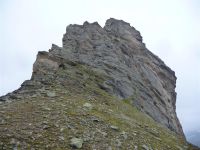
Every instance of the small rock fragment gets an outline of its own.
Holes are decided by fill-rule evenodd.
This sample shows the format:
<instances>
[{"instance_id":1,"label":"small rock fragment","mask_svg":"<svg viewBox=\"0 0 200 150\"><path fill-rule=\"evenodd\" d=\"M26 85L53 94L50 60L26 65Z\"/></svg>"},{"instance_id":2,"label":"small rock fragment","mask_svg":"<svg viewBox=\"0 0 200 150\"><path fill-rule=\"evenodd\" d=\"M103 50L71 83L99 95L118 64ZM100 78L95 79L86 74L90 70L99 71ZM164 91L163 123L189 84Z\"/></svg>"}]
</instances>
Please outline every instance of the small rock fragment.
<instances>
[{"instance_id":1,"label":"small rock fragment","mask_svg":"<svg viewBox=\"0 0 200 150\"><path fill-rule=\"evenodd\" d=\"M17 143L16 139L12 138L10 142L11 145L12 143L12 148L13 150L17 150Z\"/></svg>"},{"instance_id":2,"label":"small rock fragment","mask_svg":"<svg viewBox=\"0 0 200 150\"><path fill-rule=\"evenodd\" d=\"M148 145L143 144L142 147L144 150L153 150L147 146Z\"/></svg>"},{"instance_id":3,"label":"small rock fragment","mask_svg":"<svg viewBox=\"0 0 200 150\"><path fill-rule=\"evenodd\" d=\"M122 131L121 134L125 140L128 138L127 133L124 131Z\"/></svg>"},{"instance_id":4,"label":"small rock fragment","mask_svg":"<svg viewBox=\"0 0 200 150\"><path fill-rule=\"evenodd\" d=\"M75 148L79 148L77 149L82 148L83 140L80 138L72 138L70 141L70 145Z\"/></svg>"},{"instance_id":5,"label":"small rock fragment","mask_svg":"<svg viewBox=\"0 0 200 150\"><path fill-rule=\"evenodd\" d=\"M121 147L122 146L122 142L118 139L116 139L116 145L117 147Z\"/></svg>"},{"instance_id":6,"label":"small rock fragment","mask_svg":"<svg viewBox=\"0 0 200 150\"><path fill-rule=\"evenodd\" d=\"M43 130L45 130L49 128L49 126L48 125L44 125L43 128Z\"/></svg>"},{"instance_id":7,"label":"small rock fragment","mask_svg":"<svg viewBox=\"0 0 200 150\"><path fill-rule=\"evenodd\" d=\"M119 131L119 128L117 126L111 125L110 128L114 130Z\"/></svg>"},{"instance_id":8,"label":"small rock fragment","mask_svg":"<svg viewBox=\"0 0 200 150\"><path fill-rule=\"evenodd\" d=\"M5 120L3 119L1 119L0 124L1 125L5 124Z\"/></svg>"},{"instance_id":9,"label":"small rock fragment","mask_svg":"<svg viewBox=\"0 0 200 150\"><path fill-rule=\"evenodd\" d=\"M134 146L134 150L138 150L138 146Z\"/></svg>"},{"instance_id":10,"label":"small rock fragment","mask_svg":"<svg viewBox=\"0 0 200 150\"><path fill-rule=\"evenodd\" d=\"M60 138L58 139L64 141L65 138L62 136L57 137Z\"/></svg>"},{"instance_id":11,"label":"small rock fragment","mask_svg":"<svg viewBox=\"0 0 200 150\"><path fill-rule=\"evenodd\" d=\"M92 109L92 104L88 103L86 103L82 106L89 109Z\"/></svg>"},{"instance_id":12,"label":"small rock fragment","mask_svg":"<svg viewBox=\"0 0 200 150\"><path fill-rule=\"evenodd\" d=\"M135 132L133 132L133 135L136 136L138 134Z\"/></svg>"},{"instance_id":13,"label":"small rock fragment","mask_svg":"<svg viewBox=\"0 0 200 150\"><path fill-rule=\"evenodd\" d=\"M63 132L65 129L66 128L62 128L61 127L60 132Z\"/></svg>"},{"instance_id":14,"label":"small rock fragment","mask_svg":"<svg viewBox=\"0 0 200 150\"><path fill-rule=\"evenodd\" d=\"M112 147L110 145L107 150L112 150Z\"/></svg>"},{"instance_id":15,"label":"small rock fragment","mask_svg":"<svg viewBox=\"0 0 200 150\"><path fill-rule=\"evenodd\" d=\"M50 108L46 107L45 106L44 110L48 111L52 110Z\"/></svg>"},{"instance_id":16,"label":"small rock fragment","mask_svg":"<svg viewBox=\"0 0 200 150\"><path fill-rule=\"evenodd\" d=\"M91 120L95 122L100 122L100 121L97 117L93 116L92 115Z\"/></svg>"},{"instance_id":17,"label":"small rock fragment","mask_svg":"<svg viewBox=\"0 0 200 150\"><path fill-rule=\"evenodd\" d=\"M55 97L56 96L55 92L48 91L47 93L46 93L48 97Z\"/></svg>"},{"instance_id":18,"label":"small rock fragment","mask_svg":"<svg viewBox=\"0 0 200 150\"><path fill-rule=\"evenodd\" d=\"M107 133L103 131L99 130L97 131L103 135L103 137L106 137L107 135Z\"/></svg>"}]
</instances>

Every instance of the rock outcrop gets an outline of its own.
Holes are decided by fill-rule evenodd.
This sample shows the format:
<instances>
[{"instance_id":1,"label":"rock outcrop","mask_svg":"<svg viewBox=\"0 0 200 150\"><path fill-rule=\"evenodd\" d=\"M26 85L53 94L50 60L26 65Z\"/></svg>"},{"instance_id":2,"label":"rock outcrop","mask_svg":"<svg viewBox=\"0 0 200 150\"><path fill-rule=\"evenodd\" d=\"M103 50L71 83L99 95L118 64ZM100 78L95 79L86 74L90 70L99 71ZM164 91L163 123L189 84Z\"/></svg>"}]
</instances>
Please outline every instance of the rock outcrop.
<instances>
[{"instance_id":1,"label":"rock outcrop","mask_svg":"<svg viewBox=\"0 0 200 150\"><path fill-rule=\"evenodd\" d=\"M92 70L108 77L103 83L98 84L99 87L108 93L115 96L119 99L123 100L130 99L130 103L159 123L180 135L184 136L181 126L176 114L176 94L175 90L176 84L176 77L174 72L160 59L148 50L142 41L142 37L138 31L128 23L121 20L112 19L107 20L105 26L102 28L97 22L91 23L86 22L82 25L70 25L66 28L66 32L63 37L63 46L59 47L53 44L49 52L39 52L36 60L33 66L33 72L31 80L26 81L23 83L21 88L12 93L0 98L1 102L6 101L8 102L14 99L20 99L22 94L32 96L38 96L27 88L32 86L32 89L38 89L53 82L64 85L67 79L56 73L61 68L68 68L68 64L73 65L81 64L92 68ZM80 77L84 77L84 75L80 75Z\"/></svg>"}]
</instances>

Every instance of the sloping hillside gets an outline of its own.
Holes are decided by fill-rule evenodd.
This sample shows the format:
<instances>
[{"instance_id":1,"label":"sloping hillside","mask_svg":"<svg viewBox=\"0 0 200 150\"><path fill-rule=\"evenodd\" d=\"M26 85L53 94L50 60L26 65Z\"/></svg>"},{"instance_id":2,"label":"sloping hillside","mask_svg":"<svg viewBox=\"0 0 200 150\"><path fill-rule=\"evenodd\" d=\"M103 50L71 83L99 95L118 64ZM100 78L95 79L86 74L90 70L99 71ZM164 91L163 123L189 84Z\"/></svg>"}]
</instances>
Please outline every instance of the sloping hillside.
<instances>
[{"instance_id":1,"label":"sloping hillside","mask_svg":"<svg viewBox=\"0 0 200 150\"><path fill-rule=\"evenodd\" d=\"M102 28L98 23L91 23L86 22L82 25L69 25L63 38L63 46L59 47L53 44L51 49L47 52L43 51L38 53L37 58L33 66L33 73L31 79L24 82L19 89L0 98L0 149L10 150L27 149L33 150L54 149L65 149L104 150L176 150L197 149L186 142L182 128L176 114L176 77L174 71L167 67L163 61L153 54L147 49L142 41L142 37L136 29L124 21L111 18L106 21L106 25Z\"/></svg>"},{"instance_id":2,"label":"sloping hillside","mask_svg":"<svg viewBox=\"0 0 200 150\"><path fill-rule=\"evenodd\" d=\"M165 150L172 149L177 150L182 149L186 149L188 146L181 137L158 124L146 115L140 112L134 107L132 105L129 99L120 100L117 98L108 94L99 86L107 77L101 75L91 70L86 66L72 63L74 65L66 65L64 69L60 68L57 72L59 75L64 77L66 81L62 83L54 83L53 80L48 82L45 86L40 87L33 83L26 84L26 89L21 90L21 97L17 95L13 98L13 102L9 102L0 105L0 116L1 120L0 129L0 137L1 141L0 146L3 149L70 149L77 146L78 144L71 145L71 139L75 138L82 139L79 141L82 145L82 149L167 149Z\"/></svg>"}]
</instances>

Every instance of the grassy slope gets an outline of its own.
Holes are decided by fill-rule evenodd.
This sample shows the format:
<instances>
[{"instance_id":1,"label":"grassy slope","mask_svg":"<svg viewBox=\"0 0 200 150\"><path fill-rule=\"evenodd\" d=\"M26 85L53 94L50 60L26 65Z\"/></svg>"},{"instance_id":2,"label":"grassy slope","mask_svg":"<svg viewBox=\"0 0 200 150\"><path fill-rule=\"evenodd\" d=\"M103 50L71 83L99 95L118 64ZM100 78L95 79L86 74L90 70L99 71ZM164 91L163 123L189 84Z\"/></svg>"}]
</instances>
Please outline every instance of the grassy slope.
<instances>
[{"instance_id":1,"label":"grassy slope","mask_svg":"<svg viewBox=\"0 0 200 150\"><path fill-rule=\"evenodd\" d=\"M130 104L130 100L128 99L121 101L116 98L111 96L103 90L98 87L98 84L104 81L106 77L100 75L81 65L77 65L72 69L60 70L56 73L66 78L66 82L64 86L56 83L48 86L48 91L52 91L56 93L56 97L48 97L44 91L39 93L39 96L35 97L29 97L10 103L0 105L0 119L2 120L0 123L0 149L10 149L14 148L25 149L72 149L70 146L70 139L73 137L78 137L83 139L84 141L82 149L102 149L102 150L111 148L114 149L133 149L135 148L142 149L142 145L146 145L150 148L161 150L169 149L176 150L189 148L183 139L182 139L167 129L159 125L146 115L140 112ZM89 108L82 106L86 103L90 103L93 107ZM112 129L111 126L117 126L119 129Z\"/></svg>"}]
</instances>

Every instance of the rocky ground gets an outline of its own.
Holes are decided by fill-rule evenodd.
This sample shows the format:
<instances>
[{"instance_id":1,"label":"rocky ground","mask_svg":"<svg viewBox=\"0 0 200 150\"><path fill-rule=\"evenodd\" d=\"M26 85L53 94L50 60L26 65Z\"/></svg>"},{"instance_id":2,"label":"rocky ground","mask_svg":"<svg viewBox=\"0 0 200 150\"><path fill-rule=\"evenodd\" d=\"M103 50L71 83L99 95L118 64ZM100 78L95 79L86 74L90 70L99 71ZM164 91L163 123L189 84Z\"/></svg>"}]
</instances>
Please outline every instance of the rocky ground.
<instances>
[{"instance_id":1,"label":"rocky ground","mask_svg":"<svg viewBox=\"0 0 200 150\"><path fill-rule=\"evenodd\" d=\"M69 25L63 38L63 46L59 47L53 44L51 49L47 52L43 51L38 53L37 58L33 66L33 73L31 79L23 82L19 89L0 98L0 149L5 150L44 150L42 149L52 150L80 149L89 150L191 150L198 149L186 142L181 125L176 114L176 77L174 71L165 65L163 61L153 54L147 49L142 41L142 37L138 31L128 23L112 18L106 21L106 25L102 28L98 23L91 23L86 22L82 25Z\"/></svg>"},{"instance_id":2,"label":"rocky ground","mask_svg":"<svg viewBox=\"0 0 200 150\"><path fill-rule=\"evenodd\" d=\"M170 150L168 149L180 150L189 149L190 146L183 139L164 127L158 124L149 117L133 107L129 99L125 99L122 101L115 97L109 94L99 87L99 83L103 82L106 77L98 74L84 66L78 65L69 70L68 69L64 70L60 69L58 73L68 79L64 85L57 84L50 82L36 90L34 84L30 84L26 89L20 89L21 93L23 93L20 98L16 93L11 100L0 105L0 149L29 149L33 150L40 149L76 149L76 148L92 150L107 150L128 149L138 150L142 149L147 150ZM26 95L26 91L33 93Z\"/></svg>"}]
</instances>

